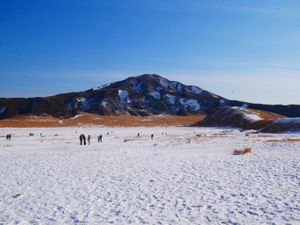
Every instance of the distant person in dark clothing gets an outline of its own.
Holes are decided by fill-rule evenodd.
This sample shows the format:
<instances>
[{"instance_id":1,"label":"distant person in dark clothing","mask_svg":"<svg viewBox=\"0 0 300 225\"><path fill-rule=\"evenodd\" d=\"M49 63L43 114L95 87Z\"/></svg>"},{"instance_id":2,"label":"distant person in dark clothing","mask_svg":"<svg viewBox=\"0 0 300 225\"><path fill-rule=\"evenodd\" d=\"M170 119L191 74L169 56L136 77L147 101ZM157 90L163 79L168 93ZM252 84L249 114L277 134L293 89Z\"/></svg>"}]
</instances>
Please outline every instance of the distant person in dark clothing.
<instances>
[{"instance_id":1,"label":"distant person in dark clothing","mask_svg":"<svg viewBox=\"0 0 300 225\"><path fill-rule=\"evenodd\" d=\"M85 146L86 144L86 137L87 136L83 135L83 142Z\"/></svg>"},{"instance_id":2,"label":"distant person in dark clothing","mask_svg":"<svg viewBox=\"0 0 300 225\"><path fill-rule=\"evenodd\" d=\"M82 133L79 137L80 141L80 145L84 144L83 143L83 135Z\"/></svg>"},{"instance_id":3,"label":"distant person in dark clothing","mask_svg":"<svg viewBox=\"0 0 300 225\"><path fill-rule=\"evenodd\" d=\"M155 135L151 134L151 140L153 140L154 136Z\"/></svg>"},{"instance_id":4,"label":"distant person in dark clothing","mask_svg":"<svg viewBox=\"0 0 300 225\"><path fill-rule=\"evenodd\" d=\"M91 141L91 136L89 134L87 140L88 141L88 145L90 145Z\"/></svg>"},{"instance_id":5,"label":"distant person in dark clothing","mask_svg":"<svg viewBox=\"0 0 300 225\"><path fill-rule=\"evenodd\" d=\"M98 142L102 142L102 135L99 135L98 138Z\"/></svg>"},{"instance_id":6,"label":"distant person in dark clothing","mask_svg":"<svg viewBox=\"0 0 300 225\"><path fill-rule=\"evenodd\" d=\"M81 134L79 137L80 141L80 145L84 144L85 146L86 144L86 138L84 134Z\"/></svg>"}]
</instances>

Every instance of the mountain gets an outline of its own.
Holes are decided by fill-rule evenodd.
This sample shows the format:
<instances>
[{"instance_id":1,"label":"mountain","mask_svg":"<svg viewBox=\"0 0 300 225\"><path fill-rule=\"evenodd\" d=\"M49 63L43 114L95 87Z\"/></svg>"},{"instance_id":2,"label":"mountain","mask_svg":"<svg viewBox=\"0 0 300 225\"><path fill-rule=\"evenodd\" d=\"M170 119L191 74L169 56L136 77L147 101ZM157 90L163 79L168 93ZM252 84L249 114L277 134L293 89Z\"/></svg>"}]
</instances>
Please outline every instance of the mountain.
<instances>
[{"instance_id":1,"label":"mountain","mask_svg":"<svg viewBox=\"0 0 300 225\"><path fill-rule=\"evenodd\" d=\"M232 101L200 88L196 86L186 85L175 81L171 81L158 75L152 74L145 74L140 76L130 77L124 80L94 88L86 91L61 94L47 97L25 98L0 98L0 119L9 118L19 115L49 115L68 118L76 115L82 112L87 112L102 115L136 115L144 116L160 114L183 115L211 115L218 108L224 106L233 106L263 110L276 113L290 117L300 117L300 105L268 105L247 103L240 101Z\"/></svg>"},{"instance_id":2,"label":"mountain","mask_svg":"<svg viewBox=\"0 0 300 225\"><path fill-rule=\"evenodd\" d=\"M177 115L200 114L204 114L208 113L216 107L220 105L220 102L227 100L195 86L187 86L175 81L170 81L157 75L148 74L135 77L130 77L125 80L101 86L82 92L62 94L43 98L16 98L0 99L0 114L2 118L6 118L26 114L48 114L56 116L70 117L79 113L80 111L94 113L102 115L122 115L126 114L133 115L140 115L144 116L156 114L172 114Z\"/></svg>"}]
</instances>

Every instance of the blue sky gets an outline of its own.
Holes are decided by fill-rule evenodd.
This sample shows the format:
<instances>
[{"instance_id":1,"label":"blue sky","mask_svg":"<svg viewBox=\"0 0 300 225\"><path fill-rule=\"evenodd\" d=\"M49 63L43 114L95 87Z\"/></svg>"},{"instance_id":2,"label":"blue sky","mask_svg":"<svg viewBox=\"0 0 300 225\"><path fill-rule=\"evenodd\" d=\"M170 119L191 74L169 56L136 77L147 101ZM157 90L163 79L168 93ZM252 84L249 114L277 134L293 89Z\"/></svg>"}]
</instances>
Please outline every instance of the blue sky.
<instances>
[{"instance_id":1,"label":"blue sky","mask_svg":"<svg viewBox=\"0 0 300 225\"><path fill-rule=\"evenodd\" d=\"M63 92L87 90L92 87L126 78L129 76L147 73L156 73L172 80L177 80L187 84L194 84L227 98L264 103L300 104L300 0L193 0L111 0L107 1L89 0L0 0L0 97L35 96L45 96Z\"/></svg>"}]
</instances>

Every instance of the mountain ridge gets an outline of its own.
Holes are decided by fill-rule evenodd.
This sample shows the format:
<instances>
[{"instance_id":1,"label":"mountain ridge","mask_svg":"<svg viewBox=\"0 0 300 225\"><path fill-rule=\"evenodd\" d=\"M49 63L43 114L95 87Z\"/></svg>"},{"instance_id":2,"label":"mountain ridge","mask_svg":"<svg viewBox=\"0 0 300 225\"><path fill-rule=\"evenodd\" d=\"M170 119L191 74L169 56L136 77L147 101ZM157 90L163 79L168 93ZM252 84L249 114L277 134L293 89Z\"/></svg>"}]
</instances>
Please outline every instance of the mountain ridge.
<instances>
[{"instance_id":1,"label":"mountain ridge","mask_svg":"<svg viewBox=\"0 0 300 225\"><path fill-rule=\"evenodd\" d=\"M227 106L232 106L249 108L276 113L290 117L300 117L300 105L279 105L257 104L234 100L230 100L196 86L192 85L186 85L176 81L171 81L163 77L156 74L144 74L139 76L132 76L120 81L115 82L96 87L80 92L76 92L64 93L46 97L22 98L0 98L0 119L9 118L20 115L40 115L47 114L58 117L71 117L81 112L95 113L101 115L117 116L122 115L145 116L162 114L179 115L208 115L214 112L218 107Z\"/></svg>"}]
</instances>

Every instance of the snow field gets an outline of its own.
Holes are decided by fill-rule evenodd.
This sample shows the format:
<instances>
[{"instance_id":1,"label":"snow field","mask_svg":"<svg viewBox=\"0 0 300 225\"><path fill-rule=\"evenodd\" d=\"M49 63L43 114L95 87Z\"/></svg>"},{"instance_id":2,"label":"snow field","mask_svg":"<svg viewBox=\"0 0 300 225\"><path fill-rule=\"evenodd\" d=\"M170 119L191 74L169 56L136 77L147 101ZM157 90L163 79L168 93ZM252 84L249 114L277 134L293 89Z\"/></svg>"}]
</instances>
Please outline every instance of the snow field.
<instances>
[{"instance_id":1,"label":"snow field","mask_svg":"<svg viewBox=\"0 0 300 225\"><path fill-rule=\"evenodd\" d=\"M0 129L0 224L208 224L300 224L300 182L299 175L300 169L299 161L300 142L279 141L289 139L300 139L300 134L279 134L269 135L251 134L247 136L239 130L177 127L165 128L124 128L93 127L89 128L52 128ZM235 156L231 154L234 148L248 147L252 147L253 154ZM82 133L92 135L92 144L88 146L80 146L78 137ZM96 143L97 134L103 134L103 143ZM4 135L12 132L12 141L6 141ZM150 140L150 134L154 134L154 141ZM29 137L29 133L35 133L34 137ZM271 139L278 142L266 142Z\"/></svg>"}]
</instances>

